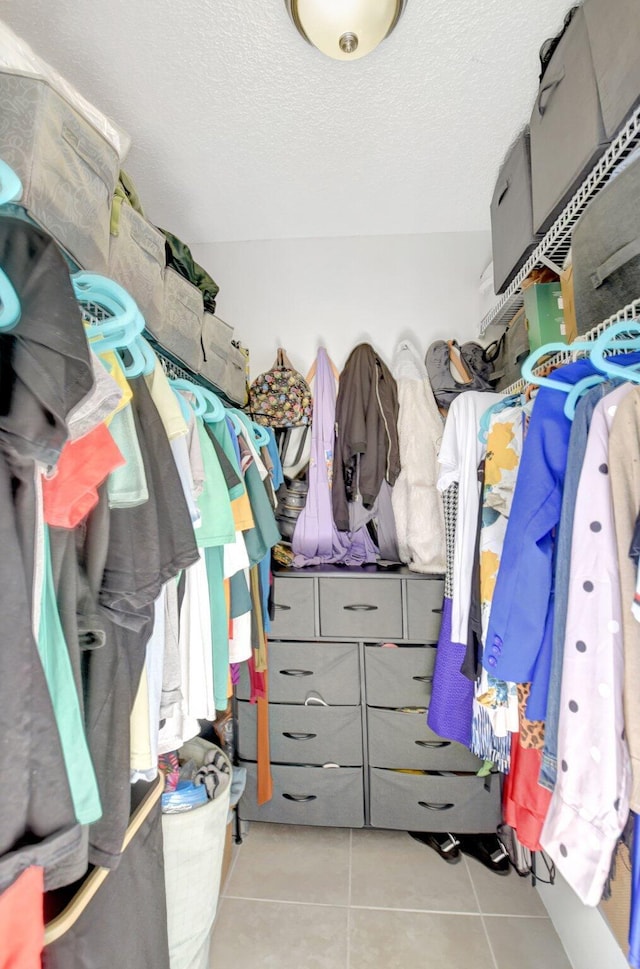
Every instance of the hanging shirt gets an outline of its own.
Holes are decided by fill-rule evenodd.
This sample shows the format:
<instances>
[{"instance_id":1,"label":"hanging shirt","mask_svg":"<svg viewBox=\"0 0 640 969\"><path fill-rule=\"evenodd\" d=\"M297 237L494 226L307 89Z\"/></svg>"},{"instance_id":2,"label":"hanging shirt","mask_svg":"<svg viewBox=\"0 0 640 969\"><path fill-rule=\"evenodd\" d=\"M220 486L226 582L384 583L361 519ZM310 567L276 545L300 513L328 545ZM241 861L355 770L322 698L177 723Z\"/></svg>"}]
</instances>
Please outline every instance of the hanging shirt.
<instances>
[{"instance_id":1,"label":"hanging shirt","mask_svg":"<svg viewBox=\"0 0 640 969\"><path fill-rule=\"evenodd\" d=\"M632 388L625 384L600 401L593 414L576 500L572 540L569 595L565 637L558 744L559 773L540 842L585 905L598 905L610 870L613 851L628 818L631 777L622 702L624 661L621 624L620 587L609 472L609 431L618 405Z\"/></svg>"},{"instance_id":2,"label":"hanging shirt","mask_svg":"<svg viewBox=\"0 0 640 969\"><path fill-rule=\"evenodd\" d=\"M151 374L146 374L144 378L154 403L162 420L169 442L188 433L188 427L183 415L181 407L162 368L160 361L156 358L154 369Z\"/></svg>"},{"instance_id":3,"label":"hanging shirt","mask_svg":"<svg viewBox=\"0 0 640 969\"><path fill-rule=\"evenodd\" d=\"M126 462L112 471L107 481L109 508L130 508L146 502L149 497L144 465L135 426L135 422L131 405L127 405L114 415L109 425L109 431Z\"/></svg>"},{"instance_id":4,"label":"hanging shirt","mask_svg":"<svg viewBox=\"0 0 640 969\"><path fill-rule=\"evenodd\" d=\"M489 408L504 399L495 394L470 391L458 396L449 408L438 459L440 467L437 485L440 492L445 491L454 481L459 483L458 507L453 570L453 591L451 640L462 644L467 642L473 563L479 504L479 488L477 476L477 469L486 449L478 437L480 419Z\"/></svg>"},{"instance_id":5,"label":"hanging shirt","mask_svg":"<svg viewBox=\"0 0 640 969\"><path fill-rule=\"evenodd\" d=\"M196 538L200 548L227 544L235 541L235 528L228 491L222 469L212 443L201 419L197 417L197 427L205 474L203 490L198 500L201 517L201 524L197 531Z\"/></svg>"},{"instance_id":6,"label":"hanging shirt","mask_svg":"<svg viewBox=\"0 0 640 969\"><path fill-rule=\"evenodd\" d=\"M70 438L75 440L85 435L99 424L108 421L119 407L123 396L123 392L120 386L107 371L101 360L96 354L92 353L91 358L94 380L94 386L90 392L69 414L67 418Z\"/></svg>"}]
</instances>

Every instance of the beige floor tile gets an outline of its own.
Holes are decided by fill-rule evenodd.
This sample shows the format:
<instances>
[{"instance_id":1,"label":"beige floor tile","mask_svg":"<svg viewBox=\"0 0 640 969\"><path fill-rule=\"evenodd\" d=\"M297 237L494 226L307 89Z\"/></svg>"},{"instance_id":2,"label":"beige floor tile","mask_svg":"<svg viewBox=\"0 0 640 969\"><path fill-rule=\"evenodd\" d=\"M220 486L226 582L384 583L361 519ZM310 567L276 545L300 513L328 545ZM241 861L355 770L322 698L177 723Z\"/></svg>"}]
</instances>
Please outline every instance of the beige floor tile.
<instances>
[{"instance_id":1,"label":"beige floor tile","mask_svg":"<svg viewBox=\"0 0 640 969\"><path fill-rule=\"evenodd\" d=\"M547 916L546 910L537 891L532 887L530 878L522 878L512 871L506 876L500 876L491 872L476 859L464 856L479 899L480 909L483 913L520 916Z\"/></svg>"},{"instance_id":2,"label":"beige floor tile","mask_svg":"<svg viewBox=\"0 0 640 969\"><path fill-rule=\"evenodd\" d=\"M387 908L466 912L477 912L478 908L469 874L463 861L453 865L448 864L431 849L413 840L407 833L375 830L353 830L351 903L355 905Z\"/></svg>"},{"instance_id":3,"label":"beige floor tile","mask_svg":"<svg viewBox=\"0 0 640 969\"><path fill-rule=\"evenodd\" d=\"M347 929L348 909L342 908L223 898L213 933L210 963L211 969L325 969L347 969Z\"/></svg>"},{"instance_id":4,"label":"beige floor tile","mask_svg":"<svg viewBox=\"0 0 640 969\"><path fill-rule=\"evenodd\" d=\"M495 969L480 917L385 911L351 910L350 923L350 969L409 969L416 966L422 969ZM511 969L517 969L515 962Z\"/></svg>"},{"instance_id":5,"label":"beige floor tile","mask_svg":"<svg viewBox=\"0 0 640 969\"><path fill-rule=\"evenodd\" d=\"M349 829L309 827L252 822L224 890L225 896L344 905L348 903L349 857Z\"/></svg>"},{"instance_id":6,"label":"beige floor tile","mask_svg":"<svg viewBox=\"0 0 640 969\"><path fill-rule=\"evenodd\" d=\"M512 917L485 916L485 923L499 969L555 969L572 969L569 960L550 920Z\"/></svg>"}]
</instances>

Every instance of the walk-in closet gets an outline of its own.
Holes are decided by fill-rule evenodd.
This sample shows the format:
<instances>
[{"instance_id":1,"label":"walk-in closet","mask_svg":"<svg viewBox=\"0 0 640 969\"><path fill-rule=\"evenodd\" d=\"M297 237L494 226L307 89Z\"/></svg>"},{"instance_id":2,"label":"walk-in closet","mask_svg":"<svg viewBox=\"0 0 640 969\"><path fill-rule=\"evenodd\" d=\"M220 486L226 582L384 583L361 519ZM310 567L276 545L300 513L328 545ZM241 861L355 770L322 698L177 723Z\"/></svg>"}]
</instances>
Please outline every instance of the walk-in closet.
<instances>
[{"instance_id":1,"label":"walk-in closet","mask_svg":"<svg viewBox=\"0 0 640 969\"><path fill-rule=\"evenodd\" d=\"M222 0L8 0L0 5L0 574L0 969L624 969L640 962L640 0Z\"/></svg>"}]
</instances>

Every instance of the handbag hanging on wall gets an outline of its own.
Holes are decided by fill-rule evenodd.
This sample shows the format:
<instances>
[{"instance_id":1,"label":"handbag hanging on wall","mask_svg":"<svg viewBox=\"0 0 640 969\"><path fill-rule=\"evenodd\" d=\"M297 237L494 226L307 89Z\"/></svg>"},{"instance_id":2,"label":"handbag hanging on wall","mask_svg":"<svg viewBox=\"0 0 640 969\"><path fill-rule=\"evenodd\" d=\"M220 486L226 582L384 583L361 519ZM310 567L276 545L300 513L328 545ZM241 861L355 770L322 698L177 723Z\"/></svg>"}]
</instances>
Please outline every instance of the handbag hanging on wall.
<instances>
[{"instance_id":1,"label":"handbag hanging on wall","mask_svg":"<svg viewBox=\"0 0 640 969\"><path fill-rule=\"evenodd\" d=\"M305 443L308 430L312 423L313 401L312 395L308 382L293 366L283 348L278 348L276 360L272 368L259 375L251 384L249 396L249 406L252 418L258 423L275 429L282 465L295 466L299 463ZM304 427L304 431L299 437L296 457L292 460L285 460L291 440L293 428Z\"/></svg>"}]
</instances>

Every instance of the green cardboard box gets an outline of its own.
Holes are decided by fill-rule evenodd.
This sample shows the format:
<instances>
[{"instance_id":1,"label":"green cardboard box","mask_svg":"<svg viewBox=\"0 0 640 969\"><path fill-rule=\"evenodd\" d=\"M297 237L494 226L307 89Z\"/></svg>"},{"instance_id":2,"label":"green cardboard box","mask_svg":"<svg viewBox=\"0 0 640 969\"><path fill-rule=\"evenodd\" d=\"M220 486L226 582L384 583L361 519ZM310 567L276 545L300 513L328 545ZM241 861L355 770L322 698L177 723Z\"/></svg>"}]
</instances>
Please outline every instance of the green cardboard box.
<instances>
[{"instance_id":1,"label":"green cardboard box","mask_svg":"<svg viewBox=\"0 0 640 969\"><path fill-rule=\"evenodd\" d=\"M530 347L532 352L545 344L553 342L567 342L567 334L564 315L563 295L560 282L534 284L524 290L524 303Z\"/></svg>"}]
</instances>

